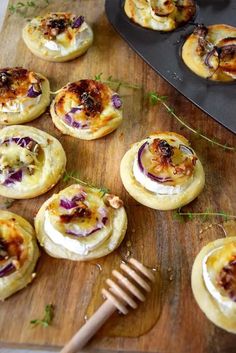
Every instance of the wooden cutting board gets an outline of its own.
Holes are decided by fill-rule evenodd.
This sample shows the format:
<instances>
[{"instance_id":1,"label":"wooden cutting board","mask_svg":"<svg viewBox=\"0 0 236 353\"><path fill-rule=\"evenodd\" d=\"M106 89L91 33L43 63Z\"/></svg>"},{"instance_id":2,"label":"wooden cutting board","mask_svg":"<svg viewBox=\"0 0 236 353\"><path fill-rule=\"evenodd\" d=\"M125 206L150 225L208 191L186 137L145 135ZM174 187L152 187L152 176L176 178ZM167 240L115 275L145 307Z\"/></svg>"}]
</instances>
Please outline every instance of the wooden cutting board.
<instances>
[{"instance_id":1,"label":"wooden cutting board","mask_svg":"<svg viewBox=\"0 0 236 353\"><path fill-rule=\"evenodd\" d=\"M72 11L77 14L83 14L94 29L95 37L94 46L82 57L69 63L48 63L33 56L25 46L21 38L21 30L27 19L15 14L7 14L0 37L0 67L13 66L23 66L42 73L50 79L52 91L57 90L68 82L84 78L92 78L102 72L104 79L111 75L120 80L141 85L143 89L124 89L120 90L124 103L124 122L117 131L97 141L82 141L61 134L53 125L48 112L35 121L29 124L48 132L59 139L64 147L68 158L67 171L78 171L80 178L108 188L124 200L128 215L129 223L126 237L119 249L103 259L90 263L79 263L50 258L43 251L37 266L37 276L32 285L16 294L0 305L0 342L5 346L52 348L59 348L71 337L102 300L100 292L106 278L110 275L113 268L118 269L121 259L125 259L131 254L151 268L156 268L157 281L147 302L126 317L115 314L104 329L99 332L87 348L92 351L115 352L119 351L134 352L184 353L191 352L198 353L235 352L236 336L227 333L210 323L196 305L191 291L190 280L191 269L195 256L206 243L223 236L222 229L217 225L223 220L214 218L204 223L196 219L183 223L173 219L173 212L160 212L149 209L137 203L127 194L122 185L119 174L119 166L121 158L132 143L141 139L156 130L171 130L182 134L189 139L204 165L206 176L206 186L200 197L184 209L198 212L208 208L234 213L236 208L235 154L213 146L182 127L160 106L149 108L145 102L145 92L156 91L169 97L169 102L188 124L203 131L207 135L229 144L236 145L236 137L219 125L190 103L157 75L143 62L113 30L106 19L103 0L79 0L73 1L51 0L46 10L46 1L35 1L40 6L30 11L29 16L50 11ZM31 200L15 201L9 210L20 214L32 223L34 216L42 203L55 192L69 184L61 181L53 190L42 196ZM45 305L49 303L55 304L55 317L51 326L47 328L31 327L30 320L42 317ZM0 199L1 207L5 207L6 199Z\"/></svg>"}]
</instances>

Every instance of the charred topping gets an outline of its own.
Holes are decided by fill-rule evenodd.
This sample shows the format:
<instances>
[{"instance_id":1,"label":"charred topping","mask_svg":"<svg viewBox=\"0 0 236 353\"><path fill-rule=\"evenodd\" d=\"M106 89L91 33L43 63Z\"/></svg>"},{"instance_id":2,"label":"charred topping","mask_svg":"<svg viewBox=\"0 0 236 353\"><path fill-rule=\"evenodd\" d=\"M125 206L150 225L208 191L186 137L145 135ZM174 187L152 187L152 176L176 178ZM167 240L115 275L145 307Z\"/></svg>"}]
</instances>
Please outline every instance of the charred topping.
<instances>
[{"instance_id":1,"label":"charred topping","mask_svg":"<svg viewBox=\"0 0 236 353\"><path fill-rule=\"evenodd\" d=\"M0 103L4 103L10 99L15 99L17 95L22 94L27 94L30 82L34 87L38 87L41 80L36 74L20 67L14 68L4 68L0 70Z\"/></svg>"},{"instance_id":2,"label":"charred topping","mask_svg":"<svg viewBox=\"0 0 236 353\"><path fill-rule=\"evenodd\" d=\"M65 15L61 14L52 14L52 17L50 18L43 19L41 22L41 28L44 35L46 37L51 40L56 38L57 35L65 31L65 30L71 23L71 21L69 17Z\"/></svg>"},{"instance_id":3,"label":"charred topping","mask_svg":"<svg viewBox=\"0 0 236 353\"><path fill-rule=\"evenodd\" d=\"M92 213L88 206L83 202L81 201L79 201L77 206L72 214L70 214L60 215L60 219L62 223L68 223L72 221L76 218L88 218L90 217Z\"/></svg>"},{"instance_id":4,"label":"charred topping","mask_svg":"<svg viewBox=\"0 0 236 353\"><path fill-rule=\"evenodd\" d=\"M171 157L173 154L174 153L173 148L166 140L158 139L154 139L153 142L150 147L151 152L153 152L158 155L161 159L170 161Z\"/></svg>"},{"instance_id":5,"label":"charred topping","mask_svg":"<svg viewBox=\"0 0 236 353\"><path fill-rule=\"evenodd\" d=\"M0 237L0 277L8 276L9 275L21 266L19 265L24 262L25 258L24 250L22 249L23 239L22 237L18 235L14 225L14 220L10 221L0 221L0 228L2 223L6 226L7 225L10 229L12 237L11 235L7 240Z\"/></svg>"},{"instance_id":6,"label":"charred topping","mask_svg":"<svg viewBox=\"0 0 236 353\"><path fill-rule=\"evenodd\" d=\"M7 248L6 244L2 238L0 238L0 261L4 260L8 254L7 252Z\"/></svg>"},{"instance_id":7,"label":"charred topping","mask_svg":"<svg viewBox=\"0 0 236 353\"><path fill-rule=\"evenodd\" d=\"M198 24L194 30L193 33L199 36L200 37L204 38L206 37L208 33L208 29L205 25L201 24Z\"/></svg>"},{"instance_id":8,"label":"charred topping","mask_svg":"<svg viewBox=\"0 0 236 353\"><path fill-rule=\"evenodd\" d=\"M152 159L156 163L155 170L157 172L159 172L166 168L170 167L173 168L173 174L177 174L189 176L193 173L193 169L196 163L197 157L193 155L189 156L186 157L181 163L177 165L173 164L172 159L173 154L174 156L174 147L171 146L166 140L158 139L154 139L152 144L149 147L150 152L156 157Z\"/></svg>"},{"instance_id":9,"label":"charred topping","mask_svg":"<svg viewBox=\"0 0 236 353\"><path fill-rule=\"evenodd\" d=\"M228 295L232 301L236 302L236 255L233 260L231 260L227 266L223 267L219 275L218 283L228 294Z\"/></svg>"},{"instance_id":10,"label":"charred topping","mask_svg":"<svg viewBox=\"0 0 236 353\"><path fill-rule=\"evenodd\" d=\"M82 80L77 83L71 83L68 87L68 91L74 93L79 97L81 104L83 104L85 113L88 116L95 116L100 113L101 113L103 109L103 106L102 101L103 103L102 91L104 90L104 86L100 83L92 80Z\"/></svg>"}]
</instances>

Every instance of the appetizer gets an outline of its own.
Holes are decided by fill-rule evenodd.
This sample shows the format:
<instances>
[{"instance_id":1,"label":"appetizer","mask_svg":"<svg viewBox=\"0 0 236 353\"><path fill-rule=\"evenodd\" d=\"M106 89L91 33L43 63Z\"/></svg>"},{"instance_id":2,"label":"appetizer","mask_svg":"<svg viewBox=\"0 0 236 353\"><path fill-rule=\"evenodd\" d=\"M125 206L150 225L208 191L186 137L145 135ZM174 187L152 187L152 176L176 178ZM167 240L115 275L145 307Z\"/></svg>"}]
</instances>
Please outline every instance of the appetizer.
<instances>
[{"instance_id":1,"label":"appetizer","mask_svg":"<svg viewBox=\"0 0 236 353\"><path fill-rule=\"evenodd\" d=\"M13 68L8 68L0 69L0 125L9 125L28 122L40 116L46 109L50 102L50 89L48 80L42 75L25 69L20 67Z\"/></svg>"},{"instance_id":2,"label":"appetizer","mask_svg":"<svg viewBox=\"0 0 236 353\"><path fill-rule=\"evenodd\" d=\"M194 296L200 308L213 323L218 326L229 332L236 333L236 237L228 237L230 238L219 239L210 243L204 247L197 256L194 263L192 271L192 288Z\"/></svg>"},{"instance_id":3,"label":"appetizer","mask_svg":"<svg viewBox=\"0 0 236 353\"><path fill-rule=\"evenodd\" d=\"M15 126L6 127L0 130L0 195L16 199L33 198L46 192L50 189L57 183L64 172L66 163L66 158L65 153L59 141L50 135L42 131L32 127L27 126L13 125Z\"/></svg>"},{"instance_id":4,"label":"appetizer","mask_svg":"<svg viewBox=\"0 0 236 353\"><path fill-rule=\"evenodd\" d=\"M39 251L36 242L35 233L33 227L23 218L11 212L0 210L0 300L3 300L10 296L14 293L25 287L33 280L34 276L33 272L39 256Z\"/></svg>"},{"instance_id":5,"label":"appetizer","mask_svg":"<svg viewBox=\"0 0 236 353\"><path fill-rule=\"evenodd\" d=\"M100 190L93 187L76 184L68 187L57 194L55 194L44 203L40 209L35 219L35 227L38 240L48 254L54 257L63 258L73 260L89 260L102 257L110 253L118 247L125 236L127 225L127 218L123 203L117 195L105 194Z\"/></svg>"},{"instance_id":6,"label":"appetizer","mask_svg":"<svg viewBox=\"0 0 236 353\"><path fill-rule=\"evenodd\" d=\"M130 195L137 201L144 205L154 209L163 210L170 210L178 208L190 202L197 197L204 187L205 179L204 171L200 161L190 146L188 141L182 136L173 132L158 132L133 145L126 153L121 161L120 170L121 178L124 186Z\"/></svg>"},{"instance_id":7,"label":"appetizer","mask_svg":"<svg viewBox=\"0 0 236 353\"><path fill-rule=\"evenodd\" d=\"M182 48L182 57L185 64L197 75L210 80L217 81L232 81L236 79L236 27L223 24L218 24L216 25L212 25L207 27L203 25L198 25L192 34L187 39Z\"/></svg>"},{"instance_id":8,"label":"appetizer","mask_svg":"<svg viewBox=\"0 0 236 353\"><path fill-rule=\"evenodd\" d=\"M116 129L120 124L122 120L122 103L118 94L114 92L106 85L98 81L86 79L71 83L69 83L61 89L51 104L50 110L53 121L57 128L65 134L73 136L80 139L88 140L97 139L110 133Z\"/></svg>"},{"instance_id":9,"label":"appetizer","mask_svg":"<svg viewBox=\"0 0 236 353\"><path fill-rule=\"evenodd\" d=\"M24 42L33 54L47 61L60 62L68 61L78 57L85 53L92 44L93 40L93 33L91 28L85 21L83 16L77 16L73 14L64 12L56 12L34 18L25 26L22 33Z\"/></svg>"},{"instance_id":10,"label":"appetizer","mask_svg":"<svg viewBox=\"0 0 236 353\"><path fill-rule=\"evenodd\" d=\"M194 0L125 0L124 10L127 16L133 21L143 27L144 27L159 31L171 31L175 29L179 26L189 21L194 15L196 11L196 6Z\"/></svg>"}]
</instances>

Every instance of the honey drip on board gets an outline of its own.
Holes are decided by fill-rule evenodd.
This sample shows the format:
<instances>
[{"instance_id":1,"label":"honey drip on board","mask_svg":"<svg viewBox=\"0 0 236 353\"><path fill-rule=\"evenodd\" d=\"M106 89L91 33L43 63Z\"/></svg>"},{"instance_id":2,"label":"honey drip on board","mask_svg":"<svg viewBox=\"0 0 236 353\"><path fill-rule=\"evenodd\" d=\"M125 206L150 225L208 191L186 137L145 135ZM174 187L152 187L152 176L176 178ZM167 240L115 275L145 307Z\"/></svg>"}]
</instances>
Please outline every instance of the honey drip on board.
<instances>
[{"instance_id":1,"label":"honey drip on board","mask_svg":"<svg viewBox=\"0 0 236 353\"><path fill-rule=\"evenodd\" d=\"M99 332L99 336L122 337L138 337L150 331L159 318L161 311L161 305L160 290L161 284L159 271L155 267L153 273L156 278L155 284L151 284L151 292L145 294L146 299L143 303L136 300L139 308L135 309L129 308L129 313L125 316L116 311L108 321L104 325ZM104 299L101 294L102 288L109 288L105 282L107 278L113 278L111 269L116 269L121 272L123 271L119 268L121 261L125 262L132 254L132 249L129 240L121 250L116 250L112 255L92 262L91 264L96 266L98 268L98 272L97 280L93 287L91 298L85 314L86 320L93 315L93 314L104 301ZM99 270L102 267L102 271Z\"/></svg>"}]
</instances>

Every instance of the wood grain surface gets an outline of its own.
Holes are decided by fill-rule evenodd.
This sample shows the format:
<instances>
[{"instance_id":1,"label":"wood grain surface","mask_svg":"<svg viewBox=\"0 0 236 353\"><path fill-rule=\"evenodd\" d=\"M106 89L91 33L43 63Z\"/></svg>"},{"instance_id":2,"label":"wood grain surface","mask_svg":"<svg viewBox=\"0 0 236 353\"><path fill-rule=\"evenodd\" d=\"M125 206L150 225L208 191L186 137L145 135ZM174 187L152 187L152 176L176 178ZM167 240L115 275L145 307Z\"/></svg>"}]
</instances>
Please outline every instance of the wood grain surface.
<instances>
[{"instance_id":1,"label":"wood grain surface","mask_svg":"<svg viewBox=\"0 0 236 353\"><path fill-rule=\"evenodd\" d=\"M97 141L82 141L61 134L53 125L48 112L33 122L29 124L48 132L60 140L66 151L68 160L67 171L77 171L81 179L88 180L99 186L105 186L124 200L128 215L129 223L126 237L121 246L116 252L98 261L90 263L78 263L50 258L43 251L37 266L37 276L33 284L0 304L0 340L2 346L35 347L43 349L61 347L83 323L86 315L91 314L101 300L100 293L106 278L110 276L113 268L118 269L120 261L131 254L151 268L157 268L157 281L146 303L126 317L115 315L107 325L97 334L88 347L89 351L115 352L120 351L132 352L187 353L231 353L235 352L236 337L218 328L208 321L195 302L192 294L190 282L191 269L195 256L203 246L210 241L223 236L221 228L217 224L222 220L214 218L205 224L198 220L181 223L173 219L173 212L158 212L138 204L127 194L122 185L119 174L119 166L121 158L132 143L144 138L151 132L158 130L175 131L184 135L190 140L204 166L206 174L206 185L202 194L185 209L197 212L209 208L234 213L236 208L235 153L227 152L206 142L182 127L160 106L149 108L145 101L145 92L156 91L163 95L168 95L170 103L176 110L193 128L202 130L207 135L229 144L236 145L236 139L234 135L215 122L190 103L149 68L127 45L114 31L104 15L104 0L78 0L74 1L52 0L47 8L38 8L30 12L30 16L48 11L72 11L78 14L83 14L94 29L95 37L94 45L83 57L67 63L48 63L33 56L26 47L21 38L21 29L27 20L17 15L7 14L0 37L0 67L13 66L23 66L42 73L50 79L52 91L57 90L68 82L84 78L92 78L102 72L104 79L109 76L143 86L140 90L124 89L120 91L124 104L124 122L117 131ZM32 224L34 216L42 203L51 195L68 185L61 181L53 190L42 196L31 200L15 201L9 210L26 217ZM30 320L41 317L47 303L55 304L55 318L50 328L30 327ZM2 207L5 200L1 198Z\"/></svg>"}]
</instances>

